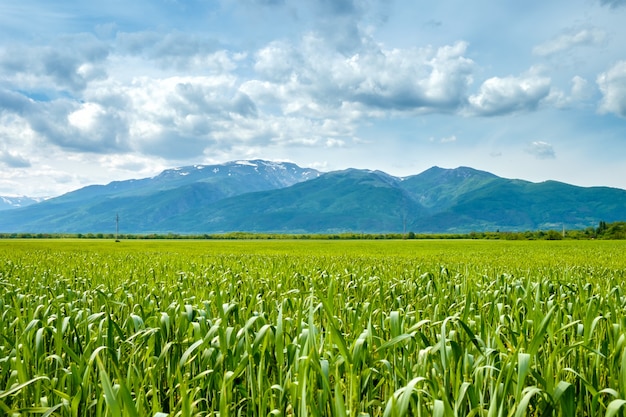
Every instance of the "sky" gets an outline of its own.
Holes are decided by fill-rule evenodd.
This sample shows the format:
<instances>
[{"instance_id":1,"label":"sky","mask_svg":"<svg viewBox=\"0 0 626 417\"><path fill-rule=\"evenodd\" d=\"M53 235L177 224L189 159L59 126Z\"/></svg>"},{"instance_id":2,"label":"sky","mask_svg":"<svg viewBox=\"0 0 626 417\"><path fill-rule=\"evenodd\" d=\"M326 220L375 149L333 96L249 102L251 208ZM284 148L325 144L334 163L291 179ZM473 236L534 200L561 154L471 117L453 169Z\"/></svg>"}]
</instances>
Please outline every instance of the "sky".
<instances>
[{"instance_id":1,"label":"sky","mask_svg":"<svg viewBox=\"0 0 626 417\"><path fill-rule=\"evenodd\" d=\"M93 2L70 0L0 0L0 196L51 197L92 184L153 176L167 168L256 158L290 162L324 171L352 168L377 169L399 177L417 174L433 166L448 168L467 166L507 177L536 181L555 180L582 186L626 187L626 0L475 1L447 0L112 0Z\"/></svg>"}]
</instances>

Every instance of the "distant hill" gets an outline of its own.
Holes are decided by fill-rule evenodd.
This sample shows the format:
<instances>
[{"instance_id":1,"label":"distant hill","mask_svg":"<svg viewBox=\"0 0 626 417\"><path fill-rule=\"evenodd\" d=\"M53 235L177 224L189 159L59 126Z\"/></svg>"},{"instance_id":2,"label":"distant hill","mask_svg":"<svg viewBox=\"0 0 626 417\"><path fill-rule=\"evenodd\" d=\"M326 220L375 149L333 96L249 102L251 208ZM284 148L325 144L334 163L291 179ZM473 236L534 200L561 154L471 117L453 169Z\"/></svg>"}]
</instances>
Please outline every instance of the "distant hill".
<instances>
[{"instance_id":1,"label":"distant hill","mask_svg":"<svg viewBox=\"0 0 626 417\"><path fill-rule=\"evenodd\" d=\"M120 214L120 233L217 233L237 231L293 233L329 233L352 232L375 233L412 231L422 233L489 231L516 231L550 229L581 229L597 225L599 221L613 222L626 219L626 190L604 187L580 187L553 181L538 183L499 177L490 173L466 167L451 169L433 167L417 175L400 178L378 171L350 169L325 173L299 167L294 164L253 160L206 166L202 165L167 170L152 178L113 182L107 185L91 186L23 208L0 212L0 232L65 233L110 233L115 231L115 215Z\"/></svg>"}]
</instances>

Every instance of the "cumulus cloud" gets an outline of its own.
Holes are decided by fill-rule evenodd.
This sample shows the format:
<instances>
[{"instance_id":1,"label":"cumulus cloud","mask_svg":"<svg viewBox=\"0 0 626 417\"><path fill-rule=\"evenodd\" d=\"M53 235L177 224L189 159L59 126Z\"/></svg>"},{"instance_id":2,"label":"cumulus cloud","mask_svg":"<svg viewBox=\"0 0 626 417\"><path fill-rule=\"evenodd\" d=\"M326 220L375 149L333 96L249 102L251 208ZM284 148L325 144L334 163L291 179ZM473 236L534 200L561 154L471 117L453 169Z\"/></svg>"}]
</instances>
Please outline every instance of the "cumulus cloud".
<instances>
[{"instance_id":1,"label":"cumulus cloud","mask_svg":"<svg viewBox=\"0 0 626 417\"><path fill-rule=\"evenodd\" d=\"M374 44L367 44L358 53L347 55L331 51L323 39L310 35L303 39L299 47L284 42L271 44L257 55L255 67L262 75L271 74L268 83L258 82L249 84L247 88L253 88L259 94L281 101L292 101L303 95L303 100L320 102L335 109L347 102L373 110L386 110L431 112L436 111L453 112L464 102L466 91L472 80L473 61L465 56L467 44L462 42L438 48L408 49L383 49ZM292 66L285 63L300 63Z\"/></svg>"},{"instance_id":2,"label":"cumulus cloud","mask_svg":"<svg viewBox=\"0 0 626 417\"><path fill-rule=\"evenodd\" d=\"M256 93L257 89L239 85L237 77L227 75L198 77L170 77L162 79L143 78L136 80L132 86L125 87L123 94L130 98L129 112L132 116L129 120L129 135L134 148L142 153L173 159L196 158L200 155L209 155L243 146L260 147L272 145L337 146L346 133L350 132L351 127L345 128L339 121L300 115L291 115L280 109L265 106Z\"/></svg>"},{"instance_id":3,"label":"cumulus cloud","mask_svg":"<svg viewBox=\"0 0 626 417\"><path fill-rule=\"evenodd\" d=\"M529 154L533 155L536 159L552 159L556 158L556 155L552 145L546 142L540 141L533 141L526 150Z\"/></svg>"},{"instance_id":4,"label":"cumulus cloud","mask_svg":"<svg viewBox=\"0 0 626 417\"><path fill-rule=\"evenodd\" d=\"M4 133L4 137L31 138L36 138L44 144L51 144L67 150L104 153L124 150L128 150L126 138L127 127L125 123L124 108L105 106L92 102L85 102L81 103L68 98L57 99L48 101L36 101L28 98L21 94L0 90L0 115L4 114L8 117L1 120L4 130L9 129L10 133Z\"/></svg>"},{"instance_id":5,"label":"cumulus cloud","mask_svg":"<svg viewBox=\"0 0 626 417\"><path fill-rule=\"evenodd\" d=\"M131 85L123 87L120 93L129 98L129 133L134 147L147 154L184 158L202 154L205 147L216 141L216 134L233 127L233 120L239 116L255 114L254 104L244 96L236 94L235 77L222 75L218 76L195 77L191 76L159 79L145 78L138 79ZM237 131L233 128L233 138L237 137Z\"/></svg>"},{"instance_id":6,"label":"cumulus cloud","mask_svg":"<svg viewBox=\"0 0 626 417\"><path fill-rule=\"evenodd\" d=\"M238 90L235 77L225 75L212 77L169 77L162 79L140 78L129 84L121 84L111 81L103 82L85 92L80 100L64 98L40 102L31 100L19 94L0 90L0 102L5 103L0 109L0 114L5 113L19 118L46 143L68 151L107 154L137 151L145 155L156 155L171 159L196 157L212 144L226 140L247 141L262 129L250 122L257 119L258 109L250 97Z\"/></svg>"},{"instance_id":7,"label":"cumulus cloud","mask_svg":"<svg viewBox=\"0 0 626 417\"><path fill-rule=\"evenodd\" d=\"M540 56L546 56L555 54L579 46L592 46L601 44L606 38L606 32L596 28L591 28L589 29L584 29L569 33L563 34L533 48L533 53Z\"/></svg>"},{"instance_id":8,"label":"cumulus cloud","mask_svg":"<svg viewBox=\"0 0 626 417\"><path fill-rule=\"evenodd\" d=\"M128 150L125 118L121 110L116 108L106 108L94 103L80 103L67 99L62 99L49 102L37 102L31 107L31 111L22 117L28 122L30 128L50 143L64 149L84 152L107 153Z\"/></svg>"},{"instance_id":9,"label":"cumulus cloud","mask_svg":"<svg viewBox=\"0 0 626 417\"><path fill-rule=\"evenodd\" d=\"M626 118L626 61L620 61L614 65L607 71L600 74L597 79L597 83L603 95L599 110L603 113L613 113L621 117Z\"/></svg>"},{"instance_id":10,"label":"cumulus cloud","mask_svg":"<svg viewBox=\"0 0 626 417\"><path fill-rule=\"evenodd\" d=\"M551 86L551 82L550 78L530 74L518 77L510 76L502 78L498 77L492 77L483 82L477 94L471 95L468 100L470 114L482 116L493 116L524 111L530 111L536 109L541 101L550 95Z\"/></svg>"}]
</instances>

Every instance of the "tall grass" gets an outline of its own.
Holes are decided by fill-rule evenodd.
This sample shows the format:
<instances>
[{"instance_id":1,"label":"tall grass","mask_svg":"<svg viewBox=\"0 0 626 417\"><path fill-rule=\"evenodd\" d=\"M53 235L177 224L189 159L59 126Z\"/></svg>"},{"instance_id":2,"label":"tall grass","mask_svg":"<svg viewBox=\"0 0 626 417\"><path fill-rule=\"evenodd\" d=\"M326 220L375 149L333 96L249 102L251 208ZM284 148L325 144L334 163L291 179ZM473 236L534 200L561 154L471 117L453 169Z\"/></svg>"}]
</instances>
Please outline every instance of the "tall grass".
<instances>
[{"instance_id":1,"label":"tall grass","mask_svg":"<svg viewBox=\"0 0 626 417\"><path fill-rule=\"evenodd\" d=\"M624 244L612 242L360 242L249 242L202 244L198 242L138 242L117 244L61 242L0 242L0 415L91 416L240 416L584 416L622 415L626 402L626 296L624 288Z\"/></svg>"}]
</instances>

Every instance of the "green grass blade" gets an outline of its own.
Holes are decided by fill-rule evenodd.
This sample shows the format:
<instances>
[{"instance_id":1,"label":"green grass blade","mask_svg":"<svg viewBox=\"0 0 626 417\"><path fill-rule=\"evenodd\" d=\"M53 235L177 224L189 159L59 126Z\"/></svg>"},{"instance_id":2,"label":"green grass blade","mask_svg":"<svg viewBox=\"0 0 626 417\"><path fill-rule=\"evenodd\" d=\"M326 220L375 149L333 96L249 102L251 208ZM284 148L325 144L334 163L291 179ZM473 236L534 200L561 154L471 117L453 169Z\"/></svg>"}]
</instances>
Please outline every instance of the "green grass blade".
<instances>
[{"instance_id":1,"label":"green grass blade","mask_svg":"<svg viewBox=\"0 0 626 417\"><path fill-rule=\"evenodd\" d=\"M107 373L106 369L99 356L96 356L96 362L99 370L100 380L103 391L107 405L110 409L113 416L122 416L122 408L120 403L114 390L110 379Z\"/></svg>"}]
</instances>

